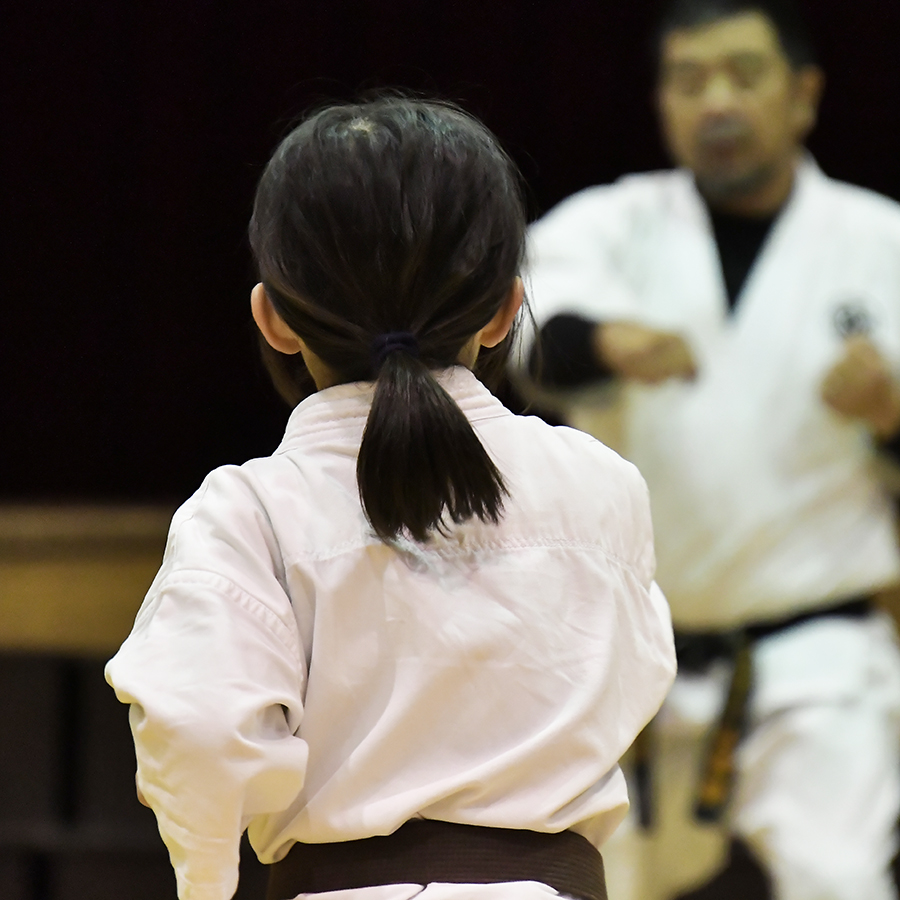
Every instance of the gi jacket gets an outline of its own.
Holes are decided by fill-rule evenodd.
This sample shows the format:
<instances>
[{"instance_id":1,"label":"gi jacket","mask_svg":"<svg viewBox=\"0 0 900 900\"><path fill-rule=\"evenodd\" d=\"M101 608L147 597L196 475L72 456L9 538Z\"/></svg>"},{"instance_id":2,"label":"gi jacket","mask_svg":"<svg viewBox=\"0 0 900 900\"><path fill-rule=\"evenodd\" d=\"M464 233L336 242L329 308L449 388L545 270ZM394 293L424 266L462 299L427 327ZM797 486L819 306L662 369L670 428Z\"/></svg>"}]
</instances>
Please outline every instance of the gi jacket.
<instances>
[{"instance_id":1,"label":"gi jacket","mask_svg":"<svg viewBox=\"0 0 900 900\"><path fill-rule=\"evenodd\" d=\"M873 442L863 426L833 413L820 398L821 380L842 354L847 333L867 333L900 377L900 206L883 196L829 179L808 158L799 164L793 193L769 235L730 315L709 216L690 173L682 170L628 176L615 184L588 189L563 202L532 228L530 289L539 325L558 313L575 313L595 321L631 320L684 335L695 357L699 374L694 381L671 380L657 387L628 384L618 393L623 429L621 449L646 478L651 494L661 584L671 605L676 626L688 629L728 628L750 621L776 619L891 584L900 576L893 508L875 472Z\"/></svg>"},{"instance_id":2,"label":"gi jacket","mask_svg":"<svg viewBox=\"0 0 900 900\"><path fill-rule=\"evenodd\" d=\"M653 581L654 559L647 490L635 467L581 432L510 414L466 369L454 368L441 376L505 477L510 493L500 525L469 522L420 546L404 540L390 546L375 538L361 510L355 474L356 457L372 396L371 384L348 384L320 391L294 409L282 445L271 457L216 470L174 517L164 561L127 640L106 670L121 701L130 704L140 787L155 812L172 858L182 900L227 900L236 887L239 835L246 826L263 862L279 860L294 842L339 841L389 833L411 817L547 831L575 828L599 846L623 817L628 799L617 761L661 703L675 673L668 607Z\"/></svg>"}]
</instances>

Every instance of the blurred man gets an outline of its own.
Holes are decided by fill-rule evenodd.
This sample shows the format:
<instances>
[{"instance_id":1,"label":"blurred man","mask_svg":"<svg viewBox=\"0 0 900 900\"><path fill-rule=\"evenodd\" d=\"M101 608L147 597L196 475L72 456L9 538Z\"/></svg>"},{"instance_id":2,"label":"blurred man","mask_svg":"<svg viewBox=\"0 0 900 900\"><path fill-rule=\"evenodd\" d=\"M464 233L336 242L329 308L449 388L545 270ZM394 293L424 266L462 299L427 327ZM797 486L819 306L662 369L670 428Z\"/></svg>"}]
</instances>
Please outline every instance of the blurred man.
<instances>
[{"instance_id":1,"label":"blurred man","mask_svg":"<svg viewBox=\"0 0 900 900\"><path fill-rule=\"evenodd\" d=\"M822 79L797 11L775 0L673 0L660 27L658 101L664 136L679 170L630 176L569 198L532 228L531 291L539 327L536 378L557 390L604 382L621 409L622 452L639 466L650 487L657 539L658 578L671 603L680 652L680 677L654 728L652 814L634 870L634 900L672 897L709 877L724 861L728 831L743 837L770 871L777 900L890 900L897 897L889 874L900 802L900 660L891 623L873 608L872 596L900 579L893 507L876 474L875 455L890 450L900 424L900 206L881 196L826 178L802 147L816 117ZM625 846L605 854L611 871L625 858Z\"/></svg>"}]
</instances>

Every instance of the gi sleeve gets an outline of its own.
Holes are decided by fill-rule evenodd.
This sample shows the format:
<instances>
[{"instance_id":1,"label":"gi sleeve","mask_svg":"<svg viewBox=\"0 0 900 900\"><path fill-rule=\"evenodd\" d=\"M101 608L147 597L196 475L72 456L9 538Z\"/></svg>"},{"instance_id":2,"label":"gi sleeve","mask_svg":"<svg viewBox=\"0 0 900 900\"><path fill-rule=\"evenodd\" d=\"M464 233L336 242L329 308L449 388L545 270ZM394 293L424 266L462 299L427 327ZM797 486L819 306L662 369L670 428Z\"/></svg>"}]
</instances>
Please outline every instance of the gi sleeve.
<instances>
[{"instance_id":1,"label":"gi sleeve","mask_svg":"<svg viewBox=\"0 0 900 900\"><path fill-rule=\"evenodd\" d=\"M632 229L632 215L626 195L615 187L599 187L583 191L561 203L530 228L528 239L526 270L526 283L536 331L525 330L514 358L537 382L553 387L571 387L611 375L596 361L591 343L591 333L598 322L637 319L637 297L625 274L623 246L628 242Z\"/></svg>"},{"instance_id":2,"label":"gi sleeve","mask_svg":"<svg viewBox=\"0 0 900 900\"><path fill-rule=\"evenodd\" d=\"M223 509L224 502L213 489L199 509L176 515L164 564L140 612L131 635L107 666L105 674L121 702L130 704L130 719L136 751L138 786L155 815L174 868L180 900L229 900L237 889L240 835L253 817L284 810L295 800L305 781L308 748L297 732L302 718L307 668L290 603L268 558L270 536L250 526L256 516ZM229 511L237 525L226 531L216 524ZM200 558L210 567L193 569L183 563Z\"/></svg>"},{"instance_id":3,"label":"gi sleeve","mask_svg":"<svg viewBox=\"0 0 900 900\"><path fill-rule=\"evenodd\" d=\"M530 227L527 244L526 267L530 296L538 325L542 325L555 315L564 312L573 313L596 320L627 316L635 313L637 297L627 275L626 259L635 235L636 212L629 194L615 185L584 190L562 202Z\"/></svg>"},{"instance_id":4,"label":"gi sleeve","mask_svg":"<svg viewBox=\"0 0 900 900\"><path fill-rule=\"evenodd\" d=\"M630 627L633 634L647 636L635 654L635 658L641 660L641 667L646 666L648 682L656 685L649 712L641 727L650 720L662 704L674 680L677 668L671 612L666 598L655 579L656 561L649 491L643 478L633 464L625 463L631 483L632 498L630 520L632 534L635 538L631 565L646 593L646 603L631 606L628 613L633 616Z\"/></svg>"}]
</instances>

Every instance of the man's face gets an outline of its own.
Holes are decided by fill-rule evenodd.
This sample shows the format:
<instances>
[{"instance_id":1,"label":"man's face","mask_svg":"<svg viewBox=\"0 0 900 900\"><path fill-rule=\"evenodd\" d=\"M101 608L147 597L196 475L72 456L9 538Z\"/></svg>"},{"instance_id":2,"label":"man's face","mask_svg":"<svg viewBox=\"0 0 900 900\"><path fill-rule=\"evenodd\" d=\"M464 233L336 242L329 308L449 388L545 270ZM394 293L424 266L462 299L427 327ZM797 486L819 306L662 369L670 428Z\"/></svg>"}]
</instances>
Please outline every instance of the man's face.
<instances>
[{"instance_id":1,"label":"man's face","mask_svg":"<svg viewBox=\"0 0 900 900\"><path fill-rule=\"evenodd\" d=\"M658 96L664 136L675 162L692 170L701 189L711 198L726 198L750 194L765 187L786 166L792 166L797 150L814 122L818 87L816 69L793 71L770 21L761 13L747 12L699 27L669 32L662 42Z\"/></svg>"}]
</instances>

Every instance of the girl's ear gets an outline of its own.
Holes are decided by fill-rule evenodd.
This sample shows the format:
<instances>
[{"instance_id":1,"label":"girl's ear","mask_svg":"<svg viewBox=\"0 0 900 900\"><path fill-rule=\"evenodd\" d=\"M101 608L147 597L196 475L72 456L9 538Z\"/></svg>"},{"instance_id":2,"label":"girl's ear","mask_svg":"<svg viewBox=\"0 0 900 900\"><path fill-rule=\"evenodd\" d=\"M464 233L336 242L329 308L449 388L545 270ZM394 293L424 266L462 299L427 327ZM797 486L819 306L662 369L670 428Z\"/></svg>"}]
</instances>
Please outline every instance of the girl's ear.
<instances>
[{"instance_id":1,"label":"girl's ear","mask_svg":"<svg viewBox=\"0 0 900 900\"><path fill-rule=\"evenodd\" d=\"M288 326L273 307L266 293L262 283L258 283L251 292L251 310L254 321L268 344L277 351L289 355L296 354L303 349L302 341Z\"/></svg>"},{"instance_id":2,"label":"girl's ear","mask_svg":"<svg viewBox=\"0 0 900 900\"><path fill-rule=\"evenodd\" d=\"M478 339L480 345L488 348L496 346L506 337L519 310L522 305L524 297L524 285L521 277L516 276L507 298L490 322L479 332Z\"/></svg>"}]
</instances>

